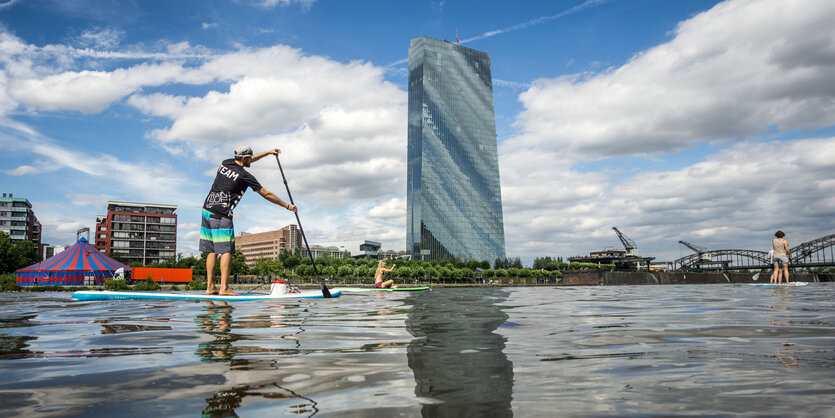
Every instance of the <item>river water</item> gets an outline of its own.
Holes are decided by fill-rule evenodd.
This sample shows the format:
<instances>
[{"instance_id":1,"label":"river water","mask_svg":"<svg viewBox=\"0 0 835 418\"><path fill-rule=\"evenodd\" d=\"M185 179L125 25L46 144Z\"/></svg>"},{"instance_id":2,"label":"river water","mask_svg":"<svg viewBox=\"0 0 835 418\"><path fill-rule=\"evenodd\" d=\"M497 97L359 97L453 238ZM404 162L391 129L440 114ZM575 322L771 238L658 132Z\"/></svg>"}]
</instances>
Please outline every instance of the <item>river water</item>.
<instances>
[{"instance_id":1,"label":"river water","mask_svg":"<svg viewBox=\"0 0 835 418\"><path fill-rule=\"evenodd\" d=\"M80 303L61 293L0 294L0 416L313 416L521 416L728 415L835 416L835 283L816 283L804 287L782 288L718 285L434 289L426 292L346 295L336 299L278 302L97 301Z\"/></svg>"}]
</instances>

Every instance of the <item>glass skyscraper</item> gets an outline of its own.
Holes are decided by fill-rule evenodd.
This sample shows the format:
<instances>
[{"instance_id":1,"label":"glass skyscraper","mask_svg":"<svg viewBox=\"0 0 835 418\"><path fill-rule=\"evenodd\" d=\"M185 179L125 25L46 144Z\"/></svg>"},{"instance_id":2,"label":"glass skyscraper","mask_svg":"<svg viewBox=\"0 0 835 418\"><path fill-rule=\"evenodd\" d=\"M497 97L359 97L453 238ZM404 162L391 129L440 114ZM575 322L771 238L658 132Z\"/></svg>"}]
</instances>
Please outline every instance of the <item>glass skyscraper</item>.
<instances>
[{"instance_id":1,"label":"glass skyscraper","mask_svg":"<svg viewBox=\"0 0 835 418\"><path fill-rule=\"evenodd\" d=\"M407 204L407 248L415 259L430 260L456 258L463 260L492 261L506 258L490 62L489 54L445 41L421 37L411 40L409 54Z\"/></svg>"}]
</instances>

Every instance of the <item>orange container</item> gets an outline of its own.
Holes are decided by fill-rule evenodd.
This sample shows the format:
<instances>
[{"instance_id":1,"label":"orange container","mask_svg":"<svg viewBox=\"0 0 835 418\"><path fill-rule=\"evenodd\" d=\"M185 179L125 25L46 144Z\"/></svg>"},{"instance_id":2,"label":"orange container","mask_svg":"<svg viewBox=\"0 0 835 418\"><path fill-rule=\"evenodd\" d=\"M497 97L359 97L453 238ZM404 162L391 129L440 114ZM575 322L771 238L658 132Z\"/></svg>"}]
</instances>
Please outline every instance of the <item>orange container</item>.
<instances>
[{"instance_id":1,"label":"orange container","mask_svg":"<svg viewBox=\"0 0 835 418\"><path fill-rule=\"evenodd\" d=\"M189 283L192 279L192 269L166 268L132 267L131 278L135 281L141 281L150 276L153 281L164 283Z\"/></svg>"}]
</instances>

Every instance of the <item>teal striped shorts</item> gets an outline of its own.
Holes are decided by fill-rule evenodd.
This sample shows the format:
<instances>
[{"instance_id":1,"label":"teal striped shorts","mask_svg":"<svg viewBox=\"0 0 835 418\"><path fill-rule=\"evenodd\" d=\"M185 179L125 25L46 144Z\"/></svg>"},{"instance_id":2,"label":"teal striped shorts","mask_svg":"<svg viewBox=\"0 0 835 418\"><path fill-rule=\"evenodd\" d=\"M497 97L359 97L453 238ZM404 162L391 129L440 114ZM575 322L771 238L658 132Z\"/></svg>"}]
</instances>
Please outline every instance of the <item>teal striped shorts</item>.
<instances>
[{"instance_id":1,"label":"teal striped shorts","mask_svg":"<svg viewBox=\"0 0 835 418\"><path fill-rule=\"evenodd\" d=\"M234 253L235 249L234 232L233 221L231 217L224 217L216 215L203 208L200 235L199 250L202 252L219 254L230 253Z\"/></svg>"}]
</instances>

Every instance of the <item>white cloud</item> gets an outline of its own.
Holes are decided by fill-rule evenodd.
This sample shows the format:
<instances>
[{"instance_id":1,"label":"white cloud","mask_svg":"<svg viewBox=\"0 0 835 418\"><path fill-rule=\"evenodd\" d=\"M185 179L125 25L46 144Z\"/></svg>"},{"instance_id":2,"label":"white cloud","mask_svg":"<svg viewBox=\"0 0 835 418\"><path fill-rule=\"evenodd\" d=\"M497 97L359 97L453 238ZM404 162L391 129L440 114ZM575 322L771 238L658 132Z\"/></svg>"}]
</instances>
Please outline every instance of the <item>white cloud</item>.
<instances>
[{"instance_id":1,"label":"white cloud","mask_svg":"<svg viewBox=\"0 0 835 418\"><path fill-rule=\"evenodd\" d=\"M214 28L218 27L218 23L211 23L203 22L202 25L202 29L207 29Z\"/></svg>"},{"instance_id":2,"label":"white cloud","mask_svg":"<svg viewBox=\"0 0 835 418\"><path fill-rule=\"evenodd\" d=\"M80 229L86 227L83 223L75 221L69 222L58 224L56 228L58 232L72 232L74 233Z\"/></svg>"},{"instance_id":3,"label":"white cloud","mask_svg":"<svg viewBox=\"0 0 835 418\"><path fill-rule=\"evenodd\" d=\"M39 173L40 171L39 169L30 165L22 165L12 170L5 171L9 174L17 176L22 175Z\"/></svg>"},{"instance_id":4,"label":"white cloud","mask_svg":"<svg viewBox=\"0 0 835 418\"><path fill-rule=\"evenodd\" d=\"M78 38L79 46L100 49L111 49L119 45L120 41L125 35L123 31L114 29L102 28L95 28L83 32Z\"/></svg>"},{"instance_id":5,"label":"white cloud","mask_svg":"<svg viewBox=\"0 0 835 418\"><path fill-rule=\"evenodd\" d=\"M72 205L81 206L87 206L92 207L104 213L109 201L116 200L114 196L108 195L103 195L80 193L70 194L66 196Z\"/></svg>"},{"instance_id":6,"label":"white cloud","mask_svg":"<svg viewBox=\"0 0 835 418\"><path fill-rule=\"evenodd\" d=\"M571 151L592 158L615 155L643 155L676 151L702 140L735 140L764 132L774 126L781 131L827 127L835 123L835 28L831 23L835 18L835 3L812 0L787 3L779 0L728 1L679 24L672 40L637 55L624 65L598 74L585 74L536 81L533 87L519 96L525 107L516 123L525 133L507 141L506 147Z\"/></svg>"},{"instance_id":7,"label":"white cloud","mask_svg":"<svg viewBox=\"0 0 835 418\"><path fill-rule=\"evenodd\" d=\"M831 233L835 227L835 184L831 173L835 172L835 138L763 142L753 141L742 142L709 156L703 161L675 170L641 172L625 179L596 173L580 173L567 168L556 154L514 153L501 156L507 247L517 255L539 255L570 256L583 254L609 246L621 246L611 227L616 226L638 243L641 254L655 256L664 262L679 258L678 240L690 241L712 249L764 247L775 230L782 229L793 234L793 245ZM556 167L548 169L549 159Z\"/></svg>"},{"instance_id":8,"label":"white cloud","mask_svg":"<svg viewBox=\"0 0 835 418\"><path fill-rule=\"evenodd\" d=\"M308 10L317 0L258 0L257 4L262 7L267 8L281 7L285 7L297 4L304 10Z\"/></svg>"},{"instance_id":9,"label":"white cloud","mask_svg":"<svg viewBox=\"0 0 835 418\"><path fill-rule=\"evenodd\" d=\"M15 4L18 3L19 0L8 0L0 4L0 10L10 8Z\"/></svg>"}]
</instances>

